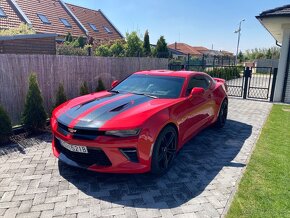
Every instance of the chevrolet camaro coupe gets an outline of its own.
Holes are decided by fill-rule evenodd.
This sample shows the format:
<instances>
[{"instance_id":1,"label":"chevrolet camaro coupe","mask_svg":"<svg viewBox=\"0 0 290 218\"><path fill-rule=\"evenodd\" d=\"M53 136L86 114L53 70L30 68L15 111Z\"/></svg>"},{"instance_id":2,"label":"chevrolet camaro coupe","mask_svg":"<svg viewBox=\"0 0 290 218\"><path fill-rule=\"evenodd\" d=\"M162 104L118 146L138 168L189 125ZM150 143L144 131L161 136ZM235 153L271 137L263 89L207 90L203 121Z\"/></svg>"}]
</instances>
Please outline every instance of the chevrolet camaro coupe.
<instances>
[{"instance_id":1,"label":"chevrolet camaro coupe","mask_svg":"<svg viewBox=\"0 0 290 218\"><path fill-rule=\"evenodd\" d=\"M163 174L169 169L177 153L187 141L203 129L211 125L218 127L224 127L227 117L228 108L227 85L223 79L213 78L203 72L154 70L137 72L120 82L114 81L110 90L90 94L73 99L57 107L52 114L51 122L53 137L52 147L54 155L61 161L72 166L79 167L98 172L115 173L141 173L150 172L154 174Z\"/></svg>"}]
</instances>

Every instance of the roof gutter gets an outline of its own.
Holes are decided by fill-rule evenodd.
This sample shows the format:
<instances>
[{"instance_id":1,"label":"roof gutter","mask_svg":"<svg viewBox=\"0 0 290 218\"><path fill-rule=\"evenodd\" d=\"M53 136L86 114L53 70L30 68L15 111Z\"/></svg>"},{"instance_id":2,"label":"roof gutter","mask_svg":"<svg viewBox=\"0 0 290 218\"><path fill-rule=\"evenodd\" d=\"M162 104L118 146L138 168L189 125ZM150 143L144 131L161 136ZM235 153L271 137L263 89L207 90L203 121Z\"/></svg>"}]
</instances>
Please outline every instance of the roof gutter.
<instances>
[{"instance_id":1,"label":"roof gutter","mask_svg":"<svg viewBox=\"0 0 290 218\"><path fill-rule=\"evenodd\" d=\"M77 23L81 29L85 32L86 36L89 36L89 32L88 31L85 27L75 15L69 8L65 3L63 0L59 0L59 1L61 4L65 9L72 17Z\"/></svg>"},{"instance_id":2,"label":"roof gutter","mask_svg":"<svg viewBox=\"0 0 290 218\"><path fill-rule=\"evenodd\" d=\"M26 15L19 6L16 2L15 0L9 0L18 13L28 25L28 26L32 28L32 23Z\"/></svg>"}]
</instances>

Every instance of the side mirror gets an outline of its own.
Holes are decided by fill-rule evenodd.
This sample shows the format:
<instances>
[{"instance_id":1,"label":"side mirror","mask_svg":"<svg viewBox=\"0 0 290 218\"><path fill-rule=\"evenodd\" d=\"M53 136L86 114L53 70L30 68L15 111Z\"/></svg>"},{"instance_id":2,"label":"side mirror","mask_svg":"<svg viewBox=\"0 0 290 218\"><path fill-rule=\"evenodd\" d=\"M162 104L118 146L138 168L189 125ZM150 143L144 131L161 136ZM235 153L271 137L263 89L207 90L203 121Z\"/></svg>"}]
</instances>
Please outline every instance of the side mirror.
<instances>
[{"instance_id":1,"label":"side mirror","mask_svg":"<svg viewBox=\"0 0 290 218\"><path fill-rule=\"evenodd\" d=\"M205 93L205 89L200 87L196 87L191 90L190 97L199 95L203 95Z\"/></svg>"},{"instance_id":2,"label":"side mirror","mask_svg":"<svg viewBox=\"0 0 290 218\"><path fill-rule=\"evenodd\" d=\"M119 83L119 82L120 81L116 80L112 82L111 87L112 88L116 87Z\"/></svg>"}]
</instances>

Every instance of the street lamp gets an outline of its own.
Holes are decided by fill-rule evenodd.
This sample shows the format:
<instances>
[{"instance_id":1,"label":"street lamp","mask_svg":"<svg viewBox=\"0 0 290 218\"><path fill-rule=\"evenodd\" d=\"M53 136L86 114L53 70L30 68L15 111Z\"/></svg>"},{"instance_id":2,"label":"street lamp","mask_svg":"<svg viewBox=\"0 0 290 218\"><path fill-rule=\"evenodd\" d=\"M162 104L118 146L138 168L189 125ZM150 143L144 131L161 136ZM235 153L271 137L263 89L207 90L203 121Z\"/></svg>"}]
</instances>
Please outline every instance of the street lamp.
<instances>
[{"instance_id":1,"label":"street lamp","mask_svg":"<svg viewBox=\"0 0 290 218\"><path fill-rule=\"evenodd\" d=\"M244 19L240 21L239 24L239 29L234 32L234 33L238 33L238 36L237 49L236 53L235 64L237 64L238 55L239 49L240 40L241 32L241 25L243 21L244 23L245 19Z\"/></svg>"}]
</instances>

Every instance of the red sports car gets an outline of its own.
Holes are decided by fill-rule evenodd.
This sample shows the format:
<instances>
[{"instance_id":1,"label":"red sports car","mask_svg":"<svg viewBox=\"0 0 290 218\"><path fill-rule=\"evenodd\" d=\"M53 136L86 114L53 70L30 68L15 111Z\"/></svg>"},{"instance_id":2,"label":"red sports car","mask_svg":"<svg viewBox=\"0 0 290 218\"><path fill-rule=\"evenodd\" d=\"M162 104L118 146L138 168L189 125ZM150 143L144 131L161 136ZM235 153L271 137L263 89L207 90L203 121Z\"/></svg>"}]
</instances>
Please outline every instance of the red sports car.
<instances>
[{"instance_id":1,"label":"red sports car","mask_svg":"<svg viewBox=\"0 0 290 218\"><path fill-rule=\"evenodd\" d=\"M67 164L72 166L85 168L93 171L111 173L142 173L150 171L155 174L161 174L167 171L171 165L177 153L186 142L203 129L213 124L219 127L224 127L227 118L228 106L227 87L224 79L213 78L202 72L155 70L136 72L121 82L115 81L112 85L112 89L79 97L62 104L54 110L51 120L53 139L52 147L54 155Z\"/></svg>"}]
</instances>

